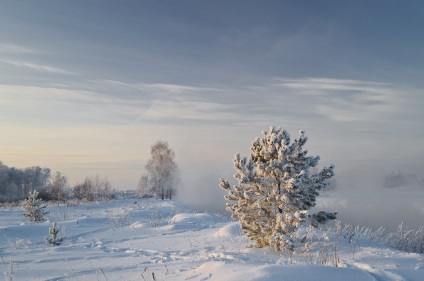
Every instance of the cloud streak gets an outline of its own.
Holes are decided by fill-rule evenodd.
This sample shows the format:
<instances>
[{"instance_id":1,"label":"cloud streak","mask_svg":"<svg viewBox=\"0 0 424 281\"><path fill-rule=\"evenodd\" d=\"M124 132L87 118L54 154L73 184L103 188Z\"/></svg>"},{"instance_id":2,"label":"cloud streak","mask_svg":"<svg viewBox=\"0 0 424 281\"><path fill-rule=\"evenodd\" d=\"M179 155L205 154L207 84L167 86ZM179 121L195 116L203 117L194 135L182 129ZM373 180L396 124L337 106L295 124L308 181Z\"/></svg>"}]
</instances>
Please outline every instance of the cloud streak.
<instances>
[{"instance_id":1,"label":"cloud streak","mask_svg":"<svg viewBox=\"0 0 424 281\"><path fill-rule=\"evenodd\" d=\"M266 83L241 88L223 87L203 87L172 84L126 83L108 81L91 89L100 100L106 100L115 107L117 112L123 107L132 120L163 123L178 120L182 126L185 120L189 124L207 122L233 124L262 124L267 126L276 122L295 122L300 126L307 123L311 124L321 121L345 123L360 122L372 123L385 122L406 111L412 105L401 98L407 90L387 84L364 81L315 78L304 78L306 79L284 80L277 79Z\"/></svg>"},{"instance_id":2,"label":"cloud streak","mask_svg":"<svg viewBox=\"0 0 424 281\"><path fill-rule=\"evenodd\" d=\"M313 104L313 109L316 113L327 117L331 120L337 122L370 121L374 121L386 119L391 115L396 113L403 109L399 107L398 101L401 91L392 85L383 83L379 83L367 81L321 78L302 78L298 79L278 79L277 87L289 90L294 94L302 95L305 102L309 102Z\"/></svg>"},{"instance_id":3,"label":"cloud streak","mask_svg":"<svg viewBox=\"0 0 424 281\"><path fill-rule=\"evenodd\" d=\"M210 121L225 121L238 119L237 115L231 113L231 106L227 105L210 102L184 101L154 101L152 105L140 119L141 120L145 119L150 120L154 119L159 120L165 119L168 121L174 119L183 120Z\"/></svg>"},{"instance_id":4,"label":"cloud streak","mask_svg":"<svg viewBox=\"0 0 424 281\"><path fill-rule=\"evenodd\" d=\"M40 52L34 49L22 46L11 44L0 44L0 53L22 54L36 54Z\"/></svg>"},{"instance_id":5,"label":"cloud streak","mask_svg":"<svg viewBox=\"0 0 424 281\"><path fill-rule=\"evenodd\" d=\"M267 125L282 122L286 123L293 122L300 124L313 124L320 121L335 122L381 122L403 112L410 104L401 99L403 89L397 88L387 84L364 81L321 78L301 78L297 79L276 79L269 82L242 88L222 87L212 87L159 83L130 83L112 80L93 80L70 84L37 86L2 85L0 91L4 98L7 93L12 94L11 98L15 99L18 94L27 93L20 98L53 99L64 102L78 103L89 111L90 107L99 113L107 110L109 115L117 114L129 122L153 122L165 124L169 122L174 123L178 121L180 125L207 122L226 124L260 124Z\"/></svg>"},{"instance_id":6,"label":"cloud streak","mask_svg":"<svg viewBox=\"0 0 424 281\"><path fill-rule=\"evenodd\" d=\"M27 62L10 60L0 60L0 62L6 64L18 67L25 68L41 72L45 72L59 74L73 75L74 73L68 71L63 69L47 65L36 64Z\"/></svg>"}]
</instances>

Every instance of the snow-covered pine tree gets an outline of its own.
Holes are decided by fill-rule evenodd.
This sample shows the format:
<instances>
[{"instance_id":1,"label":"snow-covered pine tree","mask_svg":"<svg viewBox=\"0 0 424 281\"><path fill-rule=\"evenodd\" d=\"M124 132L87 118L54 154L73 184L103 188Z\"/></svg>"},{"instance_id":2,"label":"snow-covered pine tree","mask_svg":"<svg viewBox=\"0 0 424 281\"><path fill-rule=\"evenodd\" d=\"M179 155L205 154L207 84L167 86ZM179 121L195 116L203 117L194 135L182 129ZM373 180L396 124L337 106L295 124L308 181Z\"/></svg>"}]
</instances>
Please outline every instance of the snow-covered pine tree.
<instances>
[{"instance_id":1,"label":"snow-covered pine tree","mask_svg":"<svg viewBox=\"0 0 424 281\"><path fill-rule=\"evenodd\" d=\"M231 189L229 182L221 178L220 186L229 193L225 197L227 201L227 210L232 212L232 217L238 219L242 229L250 239L256 241L256 247L272 247L278 250L293 250L295 245L294 233L308 217L312 225L316 226L336 218L336 213L325 212L309 215L308 210L316 205L316 198L319 194L318 191L324 188L329 184L325 181L334 175L334 166L326 167L311 176L309 169L317 166L320 156L307 156L307 150L302 149L308 139L302 130L299 135L290 145L290 134L284 129L271 127L269 132L263 132L263 137L255 139L252 145L250 158L241 158L239 154L235 154L234 165L236 172L234 176L238 183Z\"/></svg>"},{"instance_id":2,"label":"snow-covered pine tree","mask_svg":"<svg viewBox=\"0 0 424 281\"><path fill-rule=\"evenodd\" d=\"M24 200L23 205L24 210L25 208L25 213L21 214L26 217L27 217L29 221L33 222L37 222L44 221L44 215L48 214L48 212L43 210L46 208L46 204L42 204L42 200L41 198L37 198L39 194L40 193L36 190L32 191L34 192L30 192L28 198Z\"/></svg>"},{"instance_id":3,"label":"snow-covered pine tree","mask_svg":"<svg viewBox=\"0 0 424 281\"><path fill-rule=\"evenodd\" d=\"M58 238L57 235L59 233L60 229L60 227L56 226L56 222L53 222L52 227L49 228L49 233L50 233L52 237L51 238L47 237L45 237L46 241L51 244L55 246L60 245L63 241L66 238L64 237Z\"/></svg>"}]
</instances>

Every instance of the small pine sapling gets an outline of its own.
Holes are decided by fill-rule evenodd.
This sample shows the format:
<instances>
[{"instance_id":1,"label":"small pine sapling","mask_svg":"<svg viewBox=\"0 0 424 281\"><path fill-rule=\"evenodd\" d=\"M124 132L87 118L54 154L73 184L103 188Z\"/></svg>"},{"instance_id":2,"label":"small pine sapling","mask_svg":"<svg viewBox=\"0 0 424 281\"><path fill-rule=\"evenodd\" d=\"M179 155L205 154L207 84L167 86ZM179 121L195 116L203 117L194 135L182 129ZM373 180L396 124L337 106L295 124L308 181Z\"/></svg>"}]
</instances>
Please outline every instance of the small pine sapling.
<instances>
[{"instance_id":1,"label":"small pine sapling","mask_svg":"<svg viewBox=\"0 0 424 281\"><path fill-rule=\"evenodd\" d=\"M25 213L22 214L23 216L28 218L29 221L34 222L40 222L45 220L43 216L49 213L49 212L43 210L47 207L45 204L42 204L42 200L41 198L37 198L39 194L40 193L36 190L32 191L34 192L30 192L28 198L24 200L23 205L24 210L25 208Z\"/></svg>"},{"instance_id":2,"label":"small pine sapling","mask_svg":"<svg viewBox=\"0 0 424 281\"><path fill-rule=\"evenodd\" d=\"M242 157L237 153L233 162L236 172L234 176L238 183L232 189L227 180L221 179L220 187L227 191L225 198L227 202L227 210L232 212L232 217L238 219L242 229L249 239L255 241L257 247L272 247L278 250L286 250L293 251L295 246L295 233L304 221L309 220L314 227L336 218L336 213L322 212L310 215L307 211L316 205L316 198L321 190L328 186L327 180L334 175L334 166L326 167L316 173L311 173L309 169L318 166L319 156L307 156L307 150L302 149L308 139L302 130L299 135L291 144L289 133L284 129L271 127L269 132L263 132L263 137L255 139L252 145L250 158Z\"/></svg>"},{"instance_id":3,"label":"small pine sapling","mask_svg":"<svg viewBox=\"0 0 424 281\"><path fill-rule=\"evenodd\" d=\"M59 233L60 229L60 227L56 226L56 222L53 222L52 227L49 228L49 233L50 233L52 237L50 238L49 239L46 235L45 238L48 243L53 245L56 246L61 244L65 238L65 237L58 238L57 235Z\"/></svg>"}]
</instances>

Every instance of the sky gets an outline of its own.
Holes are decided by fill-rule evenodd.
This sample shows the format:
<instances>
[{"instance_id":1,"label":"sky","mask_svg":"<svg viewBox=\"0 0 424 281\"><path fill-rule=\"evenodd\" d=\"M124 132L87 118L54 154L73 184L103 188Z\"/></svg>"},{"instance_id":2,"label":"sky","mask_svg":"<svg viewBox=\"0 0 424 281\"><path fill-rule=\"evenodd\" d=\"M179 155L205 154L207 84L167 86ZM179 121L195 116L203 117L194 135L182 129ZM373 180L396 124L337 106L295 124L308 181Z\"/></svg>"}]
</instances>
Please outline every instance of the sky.
<instances>
[{"instance_id":1,"label":"sky","mask_svg":"<svg viewBox=\"0 0 424 281\"><path fill-rule=\"evenodd\" d=\"M309 138L307 146L310 155L320 155L322 165L334 163L338 174L407 172L423 175L424 99L424 36L421 31L424 24L424 3L420 1L363 0L347 1L139 1L80 0L70 1L45 0L32 1L3 1L0 11L0 160L6 165L21 168L32 166L48 167L67 176L72 185L95 173L108 178L116 189L135 189L149 157L150 146L158 140L166 140L175 152L182 176L182 194L196 200L223 201L218 185L219 177L231 178L233 173L232 160L235 152L248 156L251 142L271 126L285 127L294 138L299 130L304 130ZM351 180L344 188L355 188Z\"/></svg>"}]
</instances>

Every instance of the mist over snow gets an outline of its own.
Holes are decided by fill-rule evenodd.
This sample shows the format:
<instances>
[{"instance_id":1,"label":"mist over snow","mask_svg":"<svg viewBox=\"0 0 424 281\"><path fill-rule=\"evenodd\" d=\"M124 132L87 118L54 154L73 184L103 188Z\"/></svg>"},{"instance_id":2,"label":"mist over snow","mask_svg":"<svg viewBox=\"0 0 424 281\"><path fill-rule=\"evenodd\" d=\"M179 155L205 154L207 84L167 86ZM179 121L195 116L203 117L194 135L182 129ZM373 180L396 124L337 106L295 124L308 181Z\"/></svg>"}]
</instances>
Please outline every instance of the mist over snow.
<instances>
[{"instance_id":1,"label":"mist over snow","mask_svg":"<svg viewBox=\"0 0 424 281\"><path fill-rule=\"evenodd\" d=\"M424 195L424 186L420 185L406 185L390 188L384 187L383 178L389 174L377 169L374 171L367 166L359 167L356 167L341 173L335 177L335 188L321 193L323 195L318 197L316 209L325 209L338 211L338 219L344 223L350 223L356 225L369 226L375 229L382 227L391 232L395 231L401 223L411 229L418 229L418 227L424 225L424 208L422 203Z\"/></svg>"},{"instance_id":2,"label":"mist over snow","mask_svg":"<svg viewBox=\"0 0 424 281\"><path fill-rule=\"evenodd\" d=\"M355 225L368 226L376 229L383 226L388 232L395 231L402 222L409 228L416 229L424 224L424 208L422 202L424 195L424 186L401 186L393 188L384 187L384 177L395 171L390 165L374 165L364 164L355 166L346 160L339 165L335 162L336 168L334 181L328 190L321 191L317 199L317 205L311 212L323 210L338 212L338 219L343 223L350 223ZM221 176L229 181L231 185L237 183L233 178L234 170L232 163L233 155L229 155L228 162L224 164L211 161L203 162L184 163L181 167L182 171L182 181L178 195L179 200L199 211L216 212L227 215L231 215L225 209L224 191L218 185ZM323 164L318 165L322 168L329 163L328 159L322 159Z\"/></svg>"},{"instance_id":3,"label":"mist over snow","mask_svg":"<svg viewBox=\"0 0 424 281\"><path fill-rule=\"evenodd\" d=\"M229 170L225 170L225 168L218 165L214 165L210 163L207 164L203 163L199 163L188 167L182 167L183 173L183 179L178 192L178 199L186 204L199 211L226 214L224 197L225 193L219 186L219 178L229 174L228 171L231 171L231 164Z\"/></svg>"}]
</instances>

